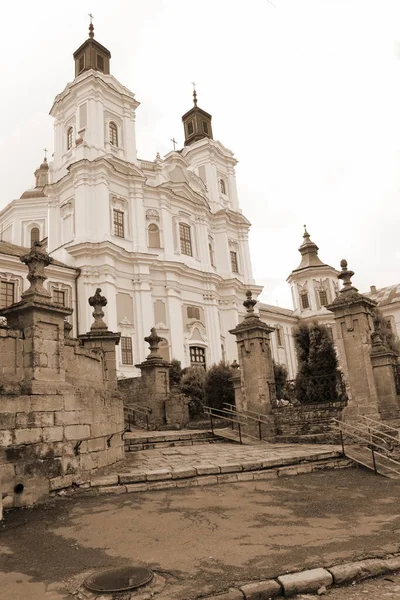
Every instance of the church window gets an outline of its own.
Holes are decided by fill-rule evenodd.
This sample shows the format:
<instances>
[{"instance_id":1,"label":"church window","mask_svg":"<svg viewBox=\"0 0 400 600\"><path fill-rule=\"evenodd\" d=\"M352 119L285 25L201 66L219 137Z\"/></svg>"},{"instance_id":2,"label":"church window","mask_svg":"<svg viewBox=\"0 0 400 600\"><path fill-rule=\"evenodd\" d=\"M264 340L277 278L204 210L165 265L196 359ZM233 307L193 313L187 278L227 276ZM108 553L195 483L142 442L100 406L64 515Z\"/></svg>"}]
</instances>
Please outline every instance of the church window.
<instances>
[{"instance_id":1,"label":"church window","mask_svg":"<svg viewBox=\"0 0 400 600\"><path fill-rule=\"evenodd\" d=\"M222 179L220 179L220 190L221 194L226 195L226 188L225 181Z\"/></svg>"},{"instance_id":2,"label":"church window","mask_svg":"<svg viewBox=\"0 0 400 600\"><path fill-rule=\"evenodd\" d=\"M308 293L307 292L303 292L300 296L303 310L304 309L306 309L310 308Z\"/></svg>"},{"instance_id":3,"label":"church window","mask_svg":"<svg viewBox=\"0 0 400 600\"><path fill-rule=\"evenodd\" d=\"M237 273L239 272L238 265L237 252L234 251L230 251L231 267L233 273Z\"/></svg>"},{"instance_id":4,"label":"church window","mask_svg":"<svg viewBox=\"0 0 400 600\"><path fill-rule=\"evenodd\" d=\"M203 132L208 135L209 131L208 129L208 125L206 121L202 121Z\"/></svg>"},{"instance_id":5,"label":"church window","mask_svg":"<svg viewBox=\"0 0 400 600\"><path fill-rule=\"evenodd\" d=\"M155 224L149 224L148 229L148 244L149 248L160 248L160 231L157 225Z\"/></svg>"},{"instance_id":6,"label":"church window","mask_svg":"<svg viewBox=\"0 0 400 600\"><path fill-rule=\"evenodd\" d=\"M209 242L209 254L210 262L211 266L215 267L215 263L214 254L213 246L211 242Z\"/></svg>"},{"instance_id":7,"label":"church window","mask_svg":"<svg viewBox=\"0 0 400 600\"><path fill-rule=\"evenodd\" d=\"M113 215L114 235L123 238L125 237L124 228L124 214L123 212L119 210L113 209Z\"/></svg>"},{"instance_id":8,"label":"church window","mask_svg":"<svg viewBox=\"0 0 400 600\"><path fill-rule=\"evenodd\" d=\"M73 127L69 127L67 133L67 148L69 151L72 147L73 143Z\"/></svg>"},{"instance_id":9,"label":"church window","mask_svg":"<svg viewBox=\"0 0 400 600\"><path fill-rule=\"evenodd\" d=\"M187 125L187 130L188 136L192 135L194 132L194 126L192 121L190 121Z\"/></svg>"},{"instance_id":10,"label":"church window","mask_svg":"<svg viewBox=\"0 0 400 600\"><path fill-rule=\"evenodd\" d=\"M326 306L328 303L327 291L325 290L321 290L319 291L319 295L320 305L322 306Z\"/></svg>"},{"instance_id":11,"label":"church window","mask_svg":"<svg viewBox=\"0 0 400 600\"><path fill-rule=\"evenodd\" d=\"M103 72L104 72L104 58L102 55L98 54L97 53L96 59L97 69Z\"/></svg>"},{"instance_id":12,"label":"church window","mask_svg":"<svg viewBox=\"0 0 400 600\"><path fill-rule=\"evenodd\" d=\"M192 251L191 234L191 230L190 226L184 223L179 223L180 245L181 249L181 253L189 256L193 256Z\"/></svg>"},{"instance_id":13,"label":"church window","mask_svg":"<svg viewBox=\"0 0 400 600\"><path fill-rule=\"evenodd\" d=\"M79 71L77 72L81 73L84 70L85 66L85 55L83 54L79 59L79 61L78 65Z\"/></svg>"},{"instance_id":14,"label":"church window","mask_svg":"<svg viewBox=\"0 0 400 600\"><path fill-rule=\"evenodd\" d=\"M132 365L133 363L132 339L130 336L129 336L122 336L121 339L121 354L122 364L128 365Z\"/></svg>"},{"instance_id":15,"label":"church window","mask_svg":"<svg viewBox=\"0 0 400 600\"><path fill-rule=\"evenodd\" d=\"M190 365L193 366L199 366L205 368L206 368L205 353L205 349L202 347L194 346L190 346Z\"/></svg>"},{"instance_id":16,"label":"church window","mask_svg":"<svg viewBox=\"0 0 400 600\"><path fill-rule=\"evenodd\" d=\"M187 309L187 317L190 319L200 320L200 310L198 307L192 306L188 306Z\"/></svg>"},{"instance_id":17,"label":"church window","mask_svg":"<svg viewBox=\"0 0 400 600\"><path fill-rule=\"evenodd\" d=\"M116 125L114 122L110 122L109 125L109 140L112 145L118 147L118 130Z\"/></svg>"},{"instance_id":18,"label":"church window","mask_svg":"<svg viewBox=\"0 0 400 600\"><path fill-rule=\"evenodd\" d=\"M15 302L15 283L1 280L0 283L0 308L4 308L11 305Z\"/></svg>"},{"instance_id":19,"label":"church window","mask_svg":"<svg viewBox=\"0 0 400 600\"><path fill-rule=\"evenodd\" d=\"M31 247L33 246L34 242L36 242L40 241L40 233L39 228L35 227L31 229L30 236L30 243Z\"/></svg>"},{"instance_id":20,"label":"church window","mask_svg":"<svg viewBox=\"0 0 400 600\"><path fill-rule=\"evenodd\" d=\"M54 304L60 307L64 307L65 305L65 292L61 290L53 289L53 304Z\"/></svg>"},{"instance_id":21,"label":"church window","mask_svg":"<svg viewBox=\"0 0 400 600\"><path fill-rule=\"evenodd\" d=\"M280 347L284 346L283 345L282 334L281 329L279 326L276 330L277 344Z\"/></svg>"}]
</instances>

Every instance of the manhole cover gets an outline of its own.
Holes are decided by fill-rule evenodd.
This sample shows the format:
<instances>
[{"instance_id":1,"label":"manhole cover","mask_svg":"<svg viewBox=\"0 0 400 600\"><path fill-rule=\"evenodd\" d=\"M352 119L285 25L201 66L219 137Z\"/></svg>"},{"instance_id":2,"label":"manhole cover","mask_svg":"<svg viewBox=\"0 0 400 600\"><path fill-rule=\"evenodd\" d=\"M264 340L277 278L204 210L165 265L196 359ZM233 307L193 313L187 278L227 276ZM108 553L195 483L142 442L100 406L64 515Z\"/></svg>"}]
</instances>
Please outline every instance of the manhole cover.
<instances>
[{"instance_id":1,"label":"manhole cover","mask_svg":"<svg viewBox=\"0 0 400 600\"><path fill-rule=\"evenodd\" d=\"M112 569L93 574L86 579L84 584L89 590L97 592L116 592L125 591L137 588L150 582L153 577L152 571L144 567L126 567L124 568Z\"/></svg>"}]
</instances>

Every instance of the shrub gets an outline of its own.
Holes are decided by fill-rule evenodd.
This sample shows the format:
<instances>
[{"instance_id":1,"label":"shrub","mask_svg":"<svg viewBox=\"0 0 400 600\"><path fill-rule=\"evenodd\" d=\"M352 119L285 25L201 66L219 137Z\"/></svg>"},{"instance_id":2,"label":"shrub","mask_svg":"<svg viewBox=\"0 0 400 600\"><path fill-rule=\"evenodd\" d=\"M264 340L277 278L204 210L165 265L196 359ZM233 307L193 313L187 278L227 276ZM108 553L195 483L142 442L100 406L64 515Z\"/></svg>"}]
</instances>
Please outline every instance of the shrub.
<instances>
[{"instance_id":1,"label":"shrub","mask_svg":"<svg viewBox=\"0 0 400 600\"><path fill-rule=\"evenodd\" d=\"M278 400L284 397L285 390L288 374L286 367L283 365L274 361L273 360L274 377L275 381L276 393L276 397Z\"/></svg>"},{"instance_id":2,"label":"shrub","mask_svg":"<svg viewBox=\"0 0 400 600\"><path fill-rule=\"evenodd\" d=\"M337 381L338 367L336 354L329 329L323 325L313 323L309 325L303 323L293 332L298 360L298 374L296 378L296 396L301 403L308 404L337 400Z\"/></svg>"},{"instance_id":3,"label":"shrub","mask_svg":"<svg viewBox=\"0 0 400 600\"><path fill-rule=\"evenodd\" d=\"M224 403L235 404L235 398L232 374L230 367L222 361L220 363L212 366L207 370L205 380L205 400L207 405L217 409L222 409Z\"/></svg>"},{"instance_id":4,"label":"shrub","mask_svg":"<svg viewBox=\"0 0 400 600\"><path fill-rule=\"evenodd\" d=\"M197 417L202 415L203 411L205 396L205 370L201 367L192 367L185 370L180 383L180 391L190 399L188 405L190 417Z\"/></svg>"},{"instance_id":5,"label":"shrub","mask_svg":"<svg viewBox=\"0 0 400 600\"><path fill-rule=\"evenodd\" d=\"M179 387L183 374L183 372L180 361L176 359L172 359L171 363L169 364L171 365L169 371L169 377L170 389L174 388Z\"/></svg>"}]
</instances>

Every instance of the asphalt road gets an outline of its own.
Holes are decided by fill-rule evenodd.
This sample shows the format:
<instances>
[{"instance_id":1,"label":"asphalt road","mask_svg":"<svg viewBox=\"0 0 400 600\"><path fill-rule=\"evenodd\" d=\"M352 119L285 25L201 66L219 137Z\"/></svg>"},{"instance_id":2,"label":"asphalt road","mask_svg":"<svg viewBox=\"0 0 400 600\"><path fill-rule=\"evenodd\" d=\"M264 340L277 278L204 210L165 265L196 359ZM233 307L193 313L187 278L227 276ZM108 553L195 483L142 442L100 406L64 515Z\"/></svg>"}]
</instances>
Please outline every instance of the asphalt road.
<instances>
[{"instance_id":1,"label":"asphalt road","mask_svg":"<svg viewBox=\"0 0 400 600\"><path fill-rule=\"evenodd\" d=\"M0 585L2 600L59 600L66 597L66 584L93 570L130 564L144 564L162 573L168 582L159 599L190 600L202 592L212 593L226 588L238 581L245 582L272 577L288 571L330 565L354 559L394 552L400 549L399 481L388 480L363 470L345 469L264 481L97 497L84 499L70 498L60 499L48 505L9 513L0 528ZM331 591L332 600L340 599Z\"/></svg>"}]
</instances>

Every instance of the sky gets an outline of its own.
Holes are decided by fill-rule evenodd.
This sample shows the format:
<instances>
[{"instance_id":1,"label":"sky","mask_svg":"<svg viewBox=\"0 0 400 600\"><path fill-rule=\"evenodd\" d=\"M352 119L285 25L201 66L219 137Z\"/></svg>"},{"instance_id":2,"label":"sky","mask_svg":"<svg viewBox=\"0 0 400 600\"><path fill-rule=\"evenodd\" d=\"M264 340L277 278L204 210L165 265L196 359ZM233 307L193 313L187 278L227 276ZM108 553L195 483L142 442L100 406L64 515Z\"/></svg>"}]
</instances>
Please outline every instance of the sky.
<instances>
[{"instance_id":1,"label":"sky","mask_svg":"<svg viewBox=\"0 0 400 600\"><path fill-rule=\"evenodd\" d=\"M2 6L0 45L2 92L0 96L1 131L0 148L0 209L34 183L33 173L42 160L44 147L53 152L53 123L49 113L54 98L75 75L72 54L86 38L90 12L94 14L95 38L112 52L111 73L135 94L140 104L136 117L138 156L149 161L172 150L173 137L183 146L182 116L192 105L192 81L196 82L199 106L213 115L213 136L234 152L239 162L236 169L241 208L251 223L250 248L255 279L264 289L261 300L291 308L291 299L286 277L300 262L299 248L305 223L323 261L337 268L344 257L355 272L353 283L364 293L373 285L380 287L400 282L400 6L400 0L157 0L75 0L41 3L22 0Z\"/></svg>"}]
</instances>

